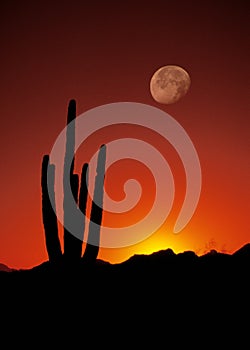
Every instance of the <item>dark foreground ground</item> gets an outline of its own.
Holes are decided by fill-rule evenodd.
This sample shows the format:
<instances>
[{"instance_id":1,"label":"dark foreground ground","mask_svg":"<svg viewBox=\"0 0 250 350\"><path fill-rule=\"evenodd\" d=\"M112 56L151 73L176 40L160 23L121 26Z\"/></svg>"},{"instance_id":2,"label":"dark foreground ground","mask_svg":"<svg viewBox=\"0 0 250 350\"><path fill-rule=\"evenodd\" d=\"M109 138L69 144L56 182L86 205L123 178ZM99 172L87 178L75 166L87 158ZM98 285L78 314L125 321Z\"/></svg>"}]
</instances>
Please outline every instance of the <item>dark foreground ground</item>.
<instances>
[{"instance_id":1,"label":"dark foreground ground","mask_svg":"<svg viewBox=\"0 0 250 350\"><path fill-rule=\"evenodd\" d=\"M163 346L172 349L179 348L178 343L184 340L184 333L189 328L189 336L193 338L202 337L207 345L196 348L207 349L210 337L225 344L214 348L226 348L225 343L237 338L237 346L229 345L241 349L245 348L242 343L246 336L249 342L250 285L250 244L247 244L233 254L224 254L214 251L199 257L191 251L178 254L169 249L149 255L136 255L121 264L110 264L97 259L95 266L89 266L83 261L71 266L61 262L55 266L47 262L28 270L5 272L0 272L2 320L9 325L10 329L14 329L13 322L28 329L36 325L36 329L45 328L47 336L51 331L51 337L57 336L61 341L68 333L65 328L82 335L82 342L86 336L90 344L88 349L95 348L94 343L119 337L119 344L115 343L118 349L124 348L126 340L133 338L145 342L152 334L153 328L155 342L163 338L167 339L177 332L175 346ZM155 349L162 348L162 339L160 345L153 347ZM104 338L100 338L103 331L105 334Z\"/></svg>"}]
</instances>

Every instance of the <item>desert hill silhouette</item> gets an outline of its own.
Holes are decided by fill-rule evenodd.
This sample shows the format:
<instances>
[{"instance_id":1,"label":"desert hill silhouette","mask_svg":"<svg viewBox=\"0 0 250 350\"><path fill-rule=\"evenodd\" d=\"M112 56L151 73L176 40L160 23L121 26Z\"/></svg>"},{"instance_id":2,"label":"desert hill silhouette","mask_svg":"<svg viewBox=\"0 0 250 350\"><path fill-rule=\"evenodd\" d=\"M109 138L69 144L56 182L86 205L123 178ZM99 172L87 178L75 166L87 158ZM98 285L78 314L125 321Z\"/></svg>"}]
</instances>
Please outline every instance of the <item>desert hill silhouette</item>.
<instances>
[{"instance_id":1,"label":"desert hill silhouette","mask_svg":"<svg viewBox=\"0 0 250 350\"><path fill-rule=\"evenodd\" d=\"M104 283L105 288L111 288L120 283L129 287L136 287L140 288L144 285L153 287L156 284L164 284L180 282L187 282L195 286L204 283L225 288L232 283L239 283L244 284L248 279L250 267L250 243L247 243L232 254L219 252L214 249L205 254L198 256L194 251L185 251L180 253L176 253L170 248L149 254L137 254L132 256L124 262L113 264L97 258L94 264L86 262L84 258L77 262L70 264L66 263L64 257L55 263L51 263L49 260L42 263L29 269L6 269L0 271L0 281L6 285L13 282L29 284L41 283L49 283L50 285L64 283L69 281L84 285L94 281L98 284Z\"/></svg>"},{"instance_id":2,"label":"desert hill silhouette","mask_svg":"<svg viewBox=\"0 0 250 350\"><path fill-rule=\"evenodd\" d=\"M231 254L218 251L214 248L200 256L193 251L189 250L178 253L176 253L170 248L165 249L149 254L135 254L123 262L113 264L107 261L100 259L96 259L95 266L84 266L84 259L79 262L79 266L73 266L76 270L80 269L85 270L92 269L107 272L120 271L126 273L127 270L132 273L136 271L143 273L144 270L153 269L171 271L179 268L183 265L185 269L192 267L199 268L203 268L208 271L213 271L217 273L217 268L225 268L225 270L233 268L242 268L242 270L250 270L250 243L247 243ZM52 265L48 260L44 262L31 268L23 269L13 268L3 263L0 263L0 278L7 275L11 278L15 278L17 276L57 273L61 274L66 273L67 268L62 261ZM13 271L15 273L8 274Z\"/></svg>"},{"instance_id":3,"label":"desert hill silhouette","mask_svg":"<svg viewBox=\"0 0 250 350\"><path fill-rule=\"evenodd\" d=\"M6 272L10 272L16 269L11 268L7 265L3 263L0 263L0 273L2 271Z\"/></svg>"}]
</instances>

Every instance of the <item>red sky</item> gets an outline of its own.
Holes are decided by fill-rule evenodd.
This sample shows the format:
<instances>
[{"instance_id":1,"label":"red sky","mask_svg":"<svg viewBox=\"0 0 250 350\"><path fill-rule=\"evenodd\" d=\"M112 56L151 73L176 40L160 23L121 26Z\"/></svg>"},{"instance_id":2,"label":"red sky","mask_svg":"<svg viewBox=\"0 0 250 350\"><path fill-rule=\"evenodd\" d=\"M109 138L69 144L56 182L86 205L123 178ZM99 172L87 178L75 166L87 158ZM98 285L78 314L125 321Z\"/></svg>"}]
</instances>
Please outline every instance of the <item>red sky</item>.
<instances>
[{"instance_id":1,"label":"red sky","mask_svg":"<svg viewBox=\"0 0 250 350\"><path fill-rule=\"evenodd\" d=\"M231 253L250 241L249 206L250 191L249 84L250 79L249 60L249 5L244 1L205 1L201 2L159 1L104 1L88 1L16 1L0 2L1 77L0 81L1 105L1 168L0 179L1 199L0 262L15 268L29 268L47 259L41 213L40 169L43 155L49 153L58 135L65 126L68 101L73 98L77 101L77 115L92 108L106 104L126 101L143 103L162 109L182 125L192 140L198 153L202 171L202 188L199 204L191 220L180 234L173 234L172 226L178 207L174 209L169 218L160 230L140 244L124 248L101 248L99 258L115 263L122 261L137 253L148 253L161 249L171 248L176 252L192 250L200 254L212 248ZM166 64L176 64L185 68L191 76L191 88L183 99L172 105L161 105L152 99L149 89L149 81L155 70ZM169 161L176 178L178 191L182 194L183 182L177 157L173 155ZM117 129L105 132L91 141L94 145L109 140L126 131ZM107 181L120 181L120 175L128 168L124 162L121 170L115 169L107 175ZM165 147L162 138L149 134L148 139L158 148ZM153 196L149 193L145 197L145 203ZM139 137L145 137L142 131ZM127 131L135 133L135 129ZM145 209L141 209L141 216Z\"/></svg>"}]
</instances>

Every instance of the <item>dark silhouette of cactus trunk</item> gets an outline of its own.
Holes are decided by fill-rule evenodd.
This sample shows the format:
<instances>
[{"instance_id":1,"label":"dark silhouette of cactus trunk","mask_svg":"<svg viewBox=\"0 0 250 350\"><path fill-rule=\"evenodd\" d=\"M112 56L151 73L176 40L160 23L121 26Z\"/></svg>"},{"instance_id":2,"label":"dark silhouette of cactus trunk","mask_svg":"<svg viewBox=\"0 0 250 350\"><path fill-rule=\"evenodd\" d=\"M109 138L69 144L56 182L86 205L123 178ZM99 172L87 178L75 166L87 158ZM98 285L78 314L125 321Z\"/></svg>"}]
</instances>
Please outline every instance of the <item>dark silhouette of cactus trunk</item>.
<instances>
[{"instance_id":1,"label":"dark silhouette of cactus trunk","mask_svg":"<svg viewBox=\"0 0 250 350\"><path fill-rule=\"evenodd\" d=\"M87 205L88 193L88 176L89 164L87 163L85 163L82 168L81 175L81 184L79 194L79 208L84 215L83 220L82 227L82 231L84 235L85 228L85 224L86 220L85 221Z\"/></svg>"},{"instance_id":2,"label":"dark silhouette of cactus trunk","mask_svg":"<svg viewBox=\"0 0 250 350\"><path fill-rule=\"evenodd\" d=\"M58 261L62 257L62 253L58 233L58 227L56 214L55 195L54 191L55 175L55 166L49 163L49 155L44 155L42 165L42 174L41 178L42 194L42 214L45 236L46 247L49 259L50 262L54 263ZM48 187L51 190L48 193Z\"/></svg>"},{"instance_id":3,"label":"dark silhouette of cactus trunk","mask_svg":"<svg viewBox=\"0 0 250 350\"><path fill-rule=\"evenodd\" d=\"M106 145L102 145L99 150L98 158L97 163L97 167L95 181L94 192L91 211L89 227L89 231L87 243L83 257L86 262L90 263L95 262L99 252L100 238L100 232L103 214L103 200L104 186L105 174L106 152Z\"/></svg>"},{"instance_id":4,"label":"dark silhouette of cactus trunk","mask_svg":"<svg viewBox=\"0 0 250 350\"><path fill-rule=\"evenodd\" d=\"M68 108L67 120L66 141L66 145L64 163L64 174L63 178L64 198L63 202L64 216L64 256L69 262L73 262L77 261L81 258L82 254L82 240L77 237L67 230L67 226L68 227L67 223L69 223L72 219L69 196L70 192L71 191L75 200L77 205L78 200L79 178L77 174L74 174L74 165L75 159L74 155L75 151L75 128L76 108L76 104L74 100L70 100ZM70 182L71 190L67 188L69 182ZM68 175L68 169L70 169L70 173Z\"/></svg>"}]
</instances>

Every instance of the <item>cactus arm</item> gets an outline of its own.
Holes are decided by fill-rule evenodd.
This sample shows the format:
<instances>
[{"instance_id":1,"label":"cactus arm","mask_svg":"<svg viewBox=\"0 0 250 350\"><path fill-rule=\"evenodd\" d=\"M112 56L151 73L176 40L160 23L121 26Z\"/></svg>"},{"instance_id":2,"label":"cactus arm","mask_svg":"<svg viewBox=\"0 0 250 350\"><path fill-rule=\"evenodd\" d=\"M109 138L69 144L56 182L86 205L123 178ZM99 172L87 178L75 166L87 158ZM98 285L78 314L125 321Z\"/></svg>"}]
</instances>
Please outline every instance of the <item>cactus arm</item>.
<instances>
[{"instance_id":1,"label":"cactus arm","mask_svg":"<svg viewBox=\"0 0 250 350\"><path fill-rule=\"evenodd\" d=\"M90 218L88 238L85 250L83 257L86 261L92 263L96 261L99 252L100 238L100 232L103 214L103 202L104 186L105 174L106 152L106 145L102 145L99 150L96 173L95 181L95 185L93 198L91 211Z\"/></svg>"},{"instance_id":2,"label":"cactus arm","mask_svg":"<svg viewBox=\"0 0 250 350\"><path fill-rule=\"evenodd\" d=\"M41 183L42 191L42 216L45 235L45 239L46 247L50 263L51 262L56 262L62 255L61 247L59 238L58 233L58 227L56 213L55 194L54 190L55 180L55 166L49 163L49 155L44 155L42 163ZM48 191L48 186L50 191Z\"/></svg>"}]
</instances>

